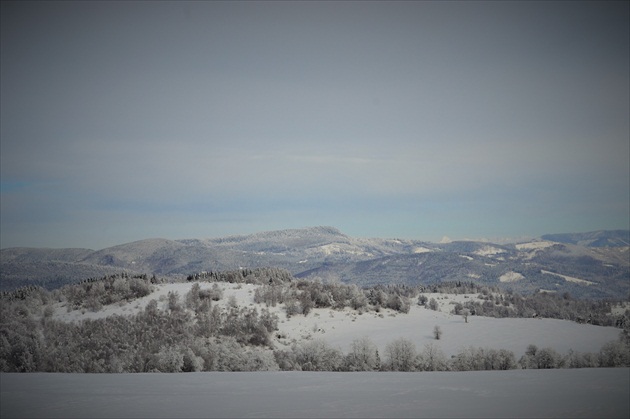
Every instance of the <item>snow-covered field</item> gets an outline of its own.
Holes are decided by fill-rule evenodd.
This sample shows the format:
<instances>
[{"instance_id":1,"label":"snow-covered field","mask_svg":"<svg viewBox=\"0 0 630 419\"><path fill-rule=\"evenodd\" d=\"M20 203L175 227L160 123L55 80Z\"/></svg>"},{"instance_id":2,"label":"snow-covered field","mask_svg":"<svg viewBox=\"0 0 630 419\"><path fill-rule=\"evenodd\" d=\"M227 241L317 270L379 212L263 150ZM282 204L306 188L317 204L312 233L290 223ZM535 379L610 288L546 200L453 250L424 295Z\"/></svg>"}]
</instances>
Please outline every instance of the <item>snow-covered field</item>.
<instances>
[{"instance_id":1,"label":"snow-covered field","mask_svg":"<svg viewBox=\"0 0 630 419\"><path fill-rule=\"evenodd\" d=\"M278 372L233 373L211 372L168 374L58 374L54 373L0 374L0 417L48 418L135 417L238 417L431 417L587 417L591 418L628 417L630 413L630 368L605 369L520 370L460 372L415 372L411 373L377 372L338 373ZM455 303L476 300L479 295L423 294L438 301L440 311L429 310L413 302L409 313L403 314L387 309L362 313L352 310L313 309L307 316L297 315L287 318L283 304L268 308L279 316L279 330L274 334L273 345L280 350L307 339L322 339L346 353L355 338L369 337L383 354L387 344L400 337L410 339L420 351L429 342L436 344L449 357L469 346L511 350L519 359L529 344L552 348L563 354L570 349L580 352L597 352L606 343L619 337L619 329L552 319L503 319L469 316L467 322L460 316L449 314ZM53 317L65 321L138 313L154 298L160 308L166 309L169 291L177 292L183 300L193 283L157 284L153 293L136 301L108 306L97 312L70 311L60 302L55 308ZM225 306L233 295L239 305L264 309L252 301L257 285L220 283L224 297L214 304ZM441 340L434 340L433 329L437 324L443 331ZM213 287L212 283L200 282L201 289Z\"/></svg>"},{"instance_id":2,"label":"snow-covered field","mask_svg":"<svg viewBox=\"0 0 630 419\"><path fill-rule=\"evenodd\" d=\"M216 372L165 374L57 374L45 373L23 374L0 374L0 418L174 418L184 417L211 418L249 418L262 417L285 418L324 418L413 417L417 418L460 417L506 418L515 417L594 418L629 417L630 368L612 369L532 370L490 371L485 372L347 373L263 372L247 373L222 373Z\"/></svg>"},{"instance_id":3,"label":"snow-covered field","mask_svg":"<svg viewBox=\"0 0 630 419\"><path fill-rule=\"evenodd\" d=\"M498 318L469 316L467 324L461 316L450 314L455 304L478 299L478 294L440 294L424 293L428 299L434 298L439 303L440 311L433 311L417 305L414 299L409 313L405 314L386 309L378 313L372 311L361 314L349 308L342 310L326 309L313 309L307 316L297 315L287 318L282 304L268 309L279 316L278 332L274 334L274 345L278 348L287 348L294 343L307 339L321 339L347 353L353 340L366 336L375 343L381 354L389 342L401 337L412 340L420 351L428 342L433 342L449 357L470 346L512 350L518 359L531 343L541 348L550 347L563 354L570 349L579 352L598 352L606 342L618 339L620 328L597 326L556 319ZM167 294L172 291L177 292L182 300L191 287L192 283L159 284L153 293L142 298L122 305L116 304L108 306L97 312L67 311L65 307L58 306L54 317L66 321L75 321L82 318L100 318L114 314L129 315L142 310L151 299L157 300L160 307L167 308ZM255 304L253 300L254 290L258 285L219 283L223 291L223 299L212 304L226 305L230 296L234 296L240 305L261 309L267 306ZM444 331L440 340L434 340L433 329L437 325ZM212 283L200 282L201 289L213 287Z\"/></svg>"}]
</instances>

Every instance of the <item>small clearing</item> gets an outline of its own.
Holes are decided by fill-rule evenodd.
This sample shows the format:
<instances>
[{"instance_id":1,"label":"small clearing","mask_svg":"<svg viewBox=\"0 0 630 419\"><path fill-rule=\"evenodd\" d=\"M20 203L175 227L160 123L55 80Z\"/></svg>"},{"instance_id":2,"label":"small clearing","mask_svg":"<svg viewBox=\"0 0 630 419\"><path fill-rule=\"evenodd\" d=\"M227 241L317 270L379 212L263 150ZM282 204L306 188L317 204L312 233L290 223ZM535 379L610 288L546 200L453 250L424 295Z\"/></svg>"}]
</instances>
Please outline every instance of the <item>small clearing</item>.
<instances>
[{"instance_id":1,"label":"small clearing","mask_svg":"<svg viewBox=\"0 0 630 419\"><path fill-rule=\"evenodd\" d=\"M552 246L557 243L547 241L534 241L536 242L532 242L517 244L515 245L516 249L521 250L539 250Z\"/></svg>"},{"instance_id":2,"label":"small clearing","mask_svg":"<svg viewBox=\"0 0 630 419\"><path fill-rule=\"evenodd\" d=\"M510 271L509 271L499 277L500 282L515 282L525 278L522 274L516 272Z\"/></svg>"},{"instance_id":3,"label":"small clearing","mask_svg":"<svg viewBox=\"0 0 630 419\"><path fill-rule=\"evenodd\" d=\"M474 254L481 256L490 256L498 254L505 253L505 251L501 249L491 246L485 246L481 248L474 252Z\"/></svg>"},{"instance_id":4,"label":"small clearing","mask_svg":"<svg viewBox=\"0 0 630 419\"><path fill-rule=\"evenodd\" d=\"M548 271L544 270L541 270L541 273L545 274L554 275L562 278L566 281L580 284L585 285L593 285L596 283L594 282L593 282L569 276L563 275Z\"/></svg>"}]
</instances>

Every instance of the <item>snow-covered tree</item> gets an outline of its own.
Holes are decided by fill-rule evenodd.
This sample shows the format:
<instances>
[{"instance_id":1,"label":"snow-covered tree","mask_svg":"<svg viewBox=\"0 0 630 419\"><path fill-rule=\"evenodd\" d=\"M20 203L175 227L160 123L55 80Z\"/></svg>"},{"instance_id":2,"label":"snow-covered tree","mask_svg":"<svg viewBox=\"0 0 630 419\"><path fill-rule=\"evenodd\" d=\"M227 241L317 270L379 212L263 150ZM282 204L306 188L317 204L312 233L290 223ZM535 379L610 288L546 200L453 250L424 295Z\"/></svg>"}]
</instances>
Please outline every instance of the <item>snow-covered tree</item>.
<instances>
[{"instance_id":1,"label":"snow-covered tree","mask_svg":"<svg viewBox=\"0 0 630 419\"><path fill-rule=\"evenodd\" d=\"M394 371L415 371L416 358L417 354L415 344L406 338L399 338L389 343L388 343L385 349L386 363L388 369Z\"/></svg>"},{"instance_id":2,"label":"snow-covered tree","mask_svg":"<svg viewBox=\"0 0 630 419\"><path fill-rule=\"evenodd\" d=\"M317 338L316 340L308 341L294 347L293 349L296 361L301 367L302 371L337 371L341 369L343 361L343 354L338 350L332 347L325 341Z\"/></svg>"},{"instance_id":3,"label":"snow-covered tree","mask_svg":"<svg viewBox=\"0 0 630 419\"><path fill-rule=\"evenodd\" d=\"M378 357L378 350L375 344L366 336L353 340L350 351L346 356L346 368L350 371L372 371L380 369L380 361Z\"/></svg>"},{"instance_id":4,"label":"snow-covered tree","mask_svg":"<svg viewBox=\"0 0 630 419\"><path fill-rule=\"evenodd\" d=\"M418 364L420 370L427 371L444 371L448 369L448 365L446 357L441 349L435 343L431 342L426 344L418 357Z\"/></svg>"}]
</instances>

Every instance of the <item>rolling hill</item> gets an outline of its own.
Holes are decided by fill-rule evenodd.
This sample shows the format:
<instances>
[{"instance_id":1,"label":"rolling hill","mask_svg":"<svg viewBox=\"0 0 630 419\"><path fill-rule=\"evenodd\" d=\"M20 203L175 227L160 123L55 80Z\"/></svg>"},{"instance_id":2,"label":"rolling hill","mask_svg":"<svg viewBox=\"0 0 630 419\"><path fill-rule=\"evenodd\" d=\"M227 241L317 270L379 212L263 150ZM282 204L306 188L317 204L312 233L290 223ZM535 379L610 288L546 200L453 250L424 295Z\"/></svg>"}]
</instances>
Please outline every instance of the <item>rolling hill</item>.
<instances>
[{"instance_id":1,"label":"rolling hill","mask_svg":"<svg viewBox=\"0 0 630 419\"><path fill-rule=\"evenodd\" d=\"M88 278L123 272L151 274L180 277L199 272L272 266L287 269L297 277L354 283L360 286L391 283L411 285L448 281L472 281L499 286L526 293L539 291L569 293L574 296L596 298L626 298L630 290L630 248L624 238L629 231L598 232L562 235L548 235L536 240L508 245L471 241L458 241L447 243L432 243L414 240L351 237L332 227L311 227L209 239L172 240L156 238L137 241L95 251L88 249L54 249L12 248L0 250L0 289L9 290L28 285L40 285L49 289Z\"/></svg>"},{"instance_id":2,"label":"rolling hill","mask_svg":"<svg viewBox=\"0 0 630 419\"><path fill-rule=\"evenodd\" d=\"M600 230L595 232L579 233L557 234L548 234L541 237L544 240L548 240L563 243L575 244L592 247L603 247L630 246L630 230Z\"/></svg>"}]
</instances>

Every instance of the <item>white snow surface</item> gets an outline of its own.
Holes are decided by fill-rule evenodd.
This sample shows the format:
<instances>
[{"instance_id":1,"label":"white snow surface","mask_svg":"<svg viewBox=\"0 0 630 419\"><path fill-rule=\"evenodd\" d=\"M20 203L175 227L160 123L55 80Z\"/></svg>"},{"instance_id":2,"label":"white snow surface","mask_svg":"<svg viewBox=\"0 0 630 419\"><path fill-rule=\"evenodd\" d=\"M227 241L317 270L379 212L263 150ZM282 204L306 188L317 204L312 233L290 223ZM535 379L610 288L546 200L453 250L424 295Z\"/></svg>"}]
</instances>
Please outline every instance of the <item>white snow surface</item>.
<instances>
[{"instance_id":1,"label":"white snow surface","mask_svg":"<svg viewBox=\"0 0 630 419\"><path fill-rule=\"evenodd\" d=\"M509 271L499 277L500 282L515 282L517 281L526 278L521 274L513 271Z\"/></svg>"},{"instance_id":2,"label":"white snow surface","mask_svg":"<svg viewBox=\"0 0 630 419\"><path fill-rule=\"evenodd\" d=\"M557 243L549 241L532 241L534 242L530 242L517 244L514 246L519 250L538 250L546 248L552 246Z\"/></svg>"},{"instance_id":3,"label":"white snow surface","mask_svg":"<svg viewBox=\"0 0 630 419\"><path fill-rule=\"evenodd\" d=\"M525 370L466 372L417 372L413 373L389 372L339 373L275 372L234 373L210 372L197 373L111 374L0 373L0 417L5 418L339 418L378 418L389 417L438 418L474 417L493 418L551 417L560 418L590 418L629 417L630 368L613 369Z\"/></svg>"},{"instance_id":4,"label":"white snow surface","mask_svg":"<svg viewBox=\"0 0 630 419\"><path fill-rule=\"evenodd\" d=\"M433 250L425 247L423 247L419 246L421 247L416 247L413 249L413 253L418 254L422 253L433 252Z\"/></svg>"},{"instance_id":5,"label":"white snow surface","mask_svg":"<svg viewBox=\"0 0 630 419\"><path fill-rule=\"evenodd\" d=\"M329 255L342 253L346 254L363 255L372 256L372 253L362 251L358 247L350 245L344 244L330 243L332 244L328 244L319 246L320 251L325 255Z\"/></svg>"},{"instance_id":6,"label":"white snow surface","mask_svg":"<svg viewBox=\"0 0 630 419\"><path fill-rule=\"evenodd\" d=\"M505 251L501 249L491 246L486 245L474 252L474 254L481 256L490 256L498 254L505 253Z\"/></svg>"},{"instance_id":7,"label":"white snow surface","mask_svg":"<svg viewBox=\"0 0 630 419\"><path fill-rule=\"evenodd\" d=\"M467 324L463 318L444 311L433 311L414 304L408 314L397 313L391 310L384 310L380 313L368 312L361 315L350 309L339 311L327 309L315 309L307 316L294 316L279 324L279 330L287 335L287 339L276 339L276 346L290 345L295 338L297 342L305 338L319 338L347 353L353 340L365 336L369 337L383 354L388 342L402 337L410 339L420 351L428 342L433 342L448 356L454 355L470 346L512 350L518 359L525 351L529 344L536 344L539 348L550 347L561 353L565 353L570 349L580 352L598 352L605 343L618 338L620 330L612 327L602 327L555 319L494 318L469 315ZM444 331L440 340L434 340L433 329L437 325ZM441 296L442 310L451 310L452 306L446 303L445 297ZM453 296L447 301L464 301L463 296ZM436 294L424 294L431 298Z\"/></svg>"},{"instance_id":8,"label":"white snow surface","mask_svg":"<svg viewBox=\"0 0 630 419\"><path fill-rule=\"evenodd\" d=\"M516 249L520 251L522 257L526 260L530 260L536 256L540 252L545 248L553 246L558 243L548 241L532 241L534 242L521 243L515 245Z\"/></svg>"}]
</instances>

